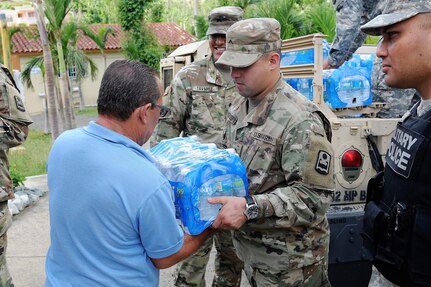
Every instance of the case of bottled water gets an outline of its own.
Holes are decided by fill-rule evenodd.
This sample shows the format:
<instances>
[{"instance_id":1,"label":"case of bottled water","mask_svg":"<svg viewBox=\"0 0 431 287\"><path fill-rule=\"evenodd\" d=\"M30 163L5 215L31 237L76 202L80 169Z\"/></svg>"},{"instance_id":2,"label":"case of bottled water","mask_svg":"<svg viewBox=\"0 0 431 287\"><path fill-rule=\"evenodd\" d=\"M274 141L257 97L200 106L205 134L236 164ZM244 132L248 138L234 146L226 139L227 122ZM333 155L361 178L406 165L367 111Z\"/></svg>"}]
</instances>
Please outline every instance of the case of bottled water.
<instances>
[{"instance_id":1,"label":"case of bottled water","mask_svg":"<svg viewBox=\"0 0 431 287\"><path fill-rule=\"evenodd\" d=\"M172 187L175 197L176 216L181 222L188 233L194 235L200 234L204 230L212 224L222 206L219 204L208 204L207 199L214 196L244 196L248 194L248 184L245 166L233 149L222 150L217 148L214 144L203 144L199 142L195 136L184 138L180 137L166 140L162 140L159 144L149 150L156 160L157 165L161 171L168 179Z\"/></svg>"},{"instance_id":2,"label":"case of bottled water","mask_svg":"<svg viewBox=\"0 0 431 287\"><path fill-rule=\"evenodd\" d=\"M341 108L362 106L366 106L372 104L371 81L372 68L375 56L374 54L354 54L351 60L345 62L342 66L337 69L327 70L323 70L323 78L324 100L331 108ZM312 101L313 98L313 87L311 78L292 78L285 81L293 87L293 88Z\"/></svg>"},{"instance_id":3,"label":"case of bottled water","mask_svg":"<svg viewBox=\"0 0 431 287\"><path fill-rule=\"evenodd\" d=\"M294 51L288 52L282 52L281 54L280 65L282 67L295 65L308 64L313 64L314 62L314 50L312 47L311 49ZM330 47L329 43L325 40L323 40L323 57L326 58L329 54Z\"/></svg>"}]
</instances>

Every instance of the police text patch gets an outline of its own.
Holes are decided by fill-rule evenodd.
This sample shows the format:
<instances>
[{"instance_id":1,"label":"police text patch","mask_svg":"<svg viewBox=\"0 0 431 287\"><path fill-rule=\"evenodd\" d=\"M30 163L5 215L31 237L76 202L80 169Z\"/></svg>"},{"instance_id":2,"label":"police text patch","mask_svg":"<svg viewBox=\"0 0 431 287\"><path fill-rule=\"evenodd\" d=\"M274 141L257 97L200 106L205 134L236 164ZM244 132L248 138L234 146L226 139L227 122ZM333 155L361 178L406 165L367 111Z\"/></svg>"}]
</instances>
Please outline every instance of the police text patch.
<instances>
[{"instance_id":1,"label":"police text patch","mask_svg":"<svg viewBox=\"0 0 431 287\"><path fill-rule=\"evenodd\" d=\"M394 133L388 148L388 151L386 155L386 161L392 170L403 177L408 178L410 174L416 154L420 146L423 141L422 137L414 132L404 128L402 126L398 126Z\"/></svg>"},{"instance_id":2,"label":"police text patch","mask_svg":"<svg viewBox=\"0 0 431 287\"><path fill-rule=\"evenodd\" d=\"M325 175L327 175L329 172L331 159L331 155L327 152L322 150L320 150L318 154L317 161L316 160L315 170L319 173Z\"/></svg>"}]
</instances>

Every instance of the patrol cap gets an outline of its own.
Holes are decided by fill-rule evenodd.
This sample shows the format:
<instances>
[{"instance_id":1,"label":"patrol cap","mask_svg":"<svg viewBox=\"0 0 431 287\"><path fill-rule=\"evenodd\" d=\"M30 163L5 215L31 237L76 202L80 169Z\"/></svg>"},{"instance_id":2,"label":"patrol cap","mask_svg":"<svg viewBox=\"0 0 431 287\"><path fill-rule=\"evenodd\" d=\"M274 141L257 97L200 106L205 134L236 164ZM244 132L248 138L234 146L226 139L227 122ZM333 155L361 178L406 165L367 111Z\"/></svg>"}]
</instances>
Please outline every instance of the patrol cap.
<instances>
[{"instance_id":1,"label":"patrol cap","mask_svg":"<svg viewBox=\"0 0 431 287\"><path fill-rule=\"evenodd\" d=\"M404 0L389 0L382 14L376 17L360 28L364 33L372 35L381 35L381 28L395 24L404 21L421 13L431 13L431 0L412 0L408 1Z\"/></svg>"},{"instance_id":2,"label":"patrol cap","mask_svg":"<svg viewBox=\"0 0 431 287\"><path fill-rule=\"evenodd\" d=\"M207 30L206 35L219 34L225 34L229 27L234 23L240 20L242 20L244 11L240 7L232 6L224 6L213 9L210 13L208 17L208 21L209 25Z\"/></svg>"},{"instance_id":3,"label":"patrol cap","mask_svg":"<svg viewBox=\"0 0 431 287\"><path fill-rule=\"evenodd\" d=\"M226 36L226 49L217 62L217 64L221 64L238 68L247 67L255 63L265 53L273 51L277 51L281 49L280 29L280 23L276 20L272 18L253 18L237 22L228 29Z\"/></svg>"}]
</instances>

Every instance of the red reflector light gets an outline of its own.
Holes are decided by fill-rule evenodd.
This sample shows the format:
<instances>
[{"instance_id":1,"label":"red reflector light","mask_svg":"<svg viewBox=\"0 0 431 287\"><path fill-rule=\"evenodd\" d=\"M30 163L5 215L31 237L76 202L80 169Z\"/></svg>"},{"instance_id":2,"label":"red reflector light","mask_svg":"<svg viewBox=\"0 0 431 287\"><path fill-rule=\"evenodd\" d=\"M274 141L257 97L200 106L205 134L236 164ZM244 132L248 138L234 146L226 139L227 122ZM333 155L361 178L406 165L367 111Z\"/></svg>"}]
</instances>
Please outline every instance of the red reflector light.
<instances>
[{"instance_id":1,"label":"red reflector light","mask_svg":"<svg viewBox=\"0 0 431 287\"><path fill-rule=\"evenodd\" d=\"M344 153L341 160L342 167L361 167L363 162L363 159L361 154L356 150L352 150L354 149L350 150L349 150Z\"/></svg>"}]
</instances>

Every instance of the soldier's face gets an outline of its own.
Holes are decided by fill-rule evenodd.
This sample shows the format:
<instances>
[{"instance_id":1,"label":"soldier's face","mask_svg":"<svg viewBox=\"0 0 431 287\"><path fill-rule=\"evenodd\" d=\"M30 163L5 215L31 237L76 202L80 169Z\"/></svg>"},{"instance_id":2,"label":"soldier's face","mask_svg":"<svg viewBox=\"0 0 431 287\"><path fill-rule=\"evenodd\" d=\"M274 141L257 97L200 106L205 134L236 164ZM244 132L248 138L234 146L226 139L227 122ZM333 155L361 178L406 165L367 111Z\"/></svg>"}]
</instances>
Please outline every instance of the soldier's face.
<instances>
[{"instance_id":1,"label":"soldier's face","mask_svg":"<svg viewBox=\"0 0 431 287\"><path fill-rule=\"evenodd\" d=\"M383 40L378 49L376 55L382 59L382 70L385 75L385 81L388 86L399 88L415 88L419 90L423 96L428 95L431 99L431 54L430 50L431 40L431 32L429 28L423 27L423 18L428 15L420 14L405 21L393 25L383 29ZM425 88L429 92L424 92Z\"/></svg>"},{"instance_id":2,"label":"soldier's face","mask_svg":"<svg viewBox=\"0 0 431 287\"><path fill-rule=\"evenodd\" d=\"M265 92L268 88L268 79L269 67L268 62L269 60L267 55L263 55L257 62L248 67L242 68L231 67L231 76L233 79L239 92L242 96L247 98L259 100L261 95L266 93Z\"/></svg>"},{"instance_id":3,"label":"soldier's face","mask_svg":"<svg viewBox=\"0 0 431 287\"><path fill-rule=\"evenodd\" d=\"M275 83L279 79L280 75L279 69L280 63L280 55L276 52L270 52L263 55L259 60L249 67L243 68L239 68L231 67L231 76L233 79L240 94L244 97L254 100L260 100L264 98L273 87Z\"/></svg>"},{"instance_id":4,"label":"soldier's face","mask_svg":"<svg viewBox=\"0 0 431 287\"><path fill-rule=\"evenodd\" d=\"M223 34L214 34L209 36L209 46L215 62L219 59L225 50L226 46L226 36Z\"/></svg>"}]
</instances>

